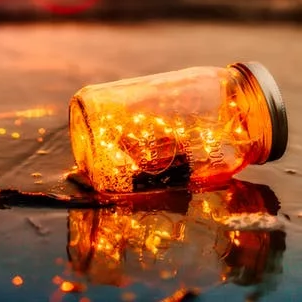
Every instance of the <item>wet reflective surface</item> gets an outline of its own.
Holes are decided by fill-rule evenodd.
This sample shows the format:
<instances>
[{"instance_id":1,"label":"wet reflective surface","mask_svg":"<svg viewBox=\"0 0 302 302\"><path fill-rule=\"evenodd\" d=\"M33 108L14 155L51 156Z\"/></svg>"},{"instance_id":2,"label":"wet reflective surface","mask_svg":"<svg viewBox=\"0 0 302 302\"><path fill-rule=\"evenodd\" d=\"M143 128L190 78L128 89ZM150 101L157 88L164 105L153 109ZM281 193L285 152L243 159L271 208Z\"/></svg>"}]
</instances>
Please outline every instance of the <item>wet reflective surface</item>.
<instances>
[{"instance_id":1,"label":"wet reflective surface","mask_svg":"<svg viewBox=\"0 0 302 302\"><path fill-rule=\"evenodd\" d=\"M38 296L44 299L49 295L51 301L78 301L83 296L94 301L160 301L164 299L171 301L210 301L226 291L237 291L247 301L255 301L283 290L284 276L284 254L286 250L286 239L285 224L279 214L280 206L278 199L268 186L235 180L222 187L209 189L194 193L184 189L151 193L140 198L139 202L136 195L124 197L120 195L116 205L111 205L98 209L71 209L67 211L52 211L14 208L6 211L2 218L10 220L14 216L22 220L24 229L15 228L14 235L7 231L5 237L4 257L1 265L11 267L8 277L4 269L0 274L2 281L16 287L4 290L4 296L17 298L21 293ZM31 248L26 238L31 231L37 234ZM17 247L11 252L12 245ZM9 205L9 197L5 203ZM36 282L44 286L38 287ZM35 253L37 247L40 253ZM28 246L23 250L22 245ZM47 207L51 207L50 200ZM173 300L175 295L178 300Z\"/></svg>"},{"instance_id":2,"label":"wet reflective surface","mask_svg":"<svg viewBox=\"0 0 302 302\"><path fill-rule=\"evenodd\" d=\"M0 295L7 301L163 301L300 301L302 275L301 212L301 175L300 158L302 142L300 134L301 89L298 76L302 70L302 62L299 55L302 49L300 28L274 27L244 27L191 24L177 24L111 27L96 25L75 25L1 26L0 71L1 85L0 118L0 202L1 206L0 217ZM286 98L290 127L290 142L287 154L281 161L257 167L250 167L225 186L205 189L156 191L151 194L98 196L66 180L66 174L73 169L67 125L68 98L80 87L90 82L98 82L197 65L223 65L236 60L248 60L255 57L270 68ZM284 45L291 46L293 59L280 60ZM235 36L236 43L226 45L222 54L219 42ZM250 46L262 44L261 50ZM198 45L195 41L208 41Z\"/></svg>"},{"instance_id":3,"label":"wet reflective surface","mask_svg":"<svg viewBox=\"0 0 302 302\"><path fill-rule=\"evenodd\" d=\"M133 284L143 284L164 296L178 286L189 291L199 289L202 297L210 288L232 284L254 287L247 295L259 297L276 288L283 270L283 254L286 248L284 231L282 227L272 215L277 215L279 204L274 194L268 187L234 180L226 187L191 195L191 200L173 197L173 203L169 199L169 194L165 193L166 205L170 202L170 210L158 210L155 203L152 211L145 211L145 205L137 206L133 205L100 210L70 210L68 217L68 256L73 270L81 275L92 284L107 285L122 287ZM238 224L233 228L228 221L234 216ZM179 203L186 204L186 208L179 209ZM253 213L258 215L246 216ZM253 197L250 201L247 196ZM158 206L163 207L161 202ZM150 301L155 299L150 297Z\"/></svg>"}]
</instances>

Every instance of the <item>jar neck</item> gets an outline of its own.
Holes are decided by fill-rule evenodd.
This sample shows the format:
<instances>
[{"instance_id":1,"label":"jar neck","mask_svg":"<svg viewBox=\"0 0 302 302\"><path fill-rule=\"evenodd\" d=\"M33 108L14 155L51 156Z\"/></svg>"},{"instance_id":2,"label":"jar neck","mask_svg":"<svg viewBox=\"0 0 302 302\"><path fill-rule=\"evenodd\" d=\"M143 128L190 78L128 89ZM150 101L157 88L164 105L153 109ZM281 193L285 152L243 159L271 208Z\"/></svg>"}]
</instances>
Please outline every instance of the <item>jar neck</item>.
<instances>
[{"instance_id":1,"label":"jar neck","mask_svg":"<svg viewBox=\"0 0 302 302\"><path fill-rule=\"evenodd\" d=\"M240 70L234 67L228 67L229 71L237 84L237 103L242 112L240 118L245 125L250 141L250 150L244 154L247 161L251 164L263 164L268 160L272 146L272 124L268 106L265 97L259 84L255 78L243 70Z\"/></svg>"}]
</instances>

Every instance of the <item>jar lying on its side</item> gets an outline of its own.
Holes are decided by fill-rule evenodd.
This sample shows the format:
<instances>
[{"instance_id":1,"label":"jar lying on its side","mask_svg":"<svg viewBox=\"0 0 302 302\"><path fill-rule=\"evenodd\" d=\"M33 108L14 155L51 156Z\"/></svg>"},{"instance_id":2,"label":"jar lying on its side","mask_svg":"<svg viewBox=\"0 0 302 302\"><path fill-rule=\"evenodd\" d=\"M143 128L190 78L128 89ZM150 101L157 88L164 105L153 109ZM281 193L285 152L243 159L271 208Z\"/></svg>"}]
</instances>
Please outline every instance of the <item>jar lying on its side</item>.
<instances>
[{"instance_id":1,"label":"jar lying on its side","mask_svg":"<svg viewBox=\"0 0 302 302\"><path fill-rule=\"evenodd\" d=\"M264 66L259 63L235 63L224 68L210 67L195 67L177 71L89 86L83 88L75 94L70 103L70 131L72 147L78 169L87 175L94 189L98 191L123 192L133 192L183 184L189 181L202 185L222 183L249 164L260 164L279 159L286 150L288 131L285 107L274 79Z\"/></svg>"}]
</instances>

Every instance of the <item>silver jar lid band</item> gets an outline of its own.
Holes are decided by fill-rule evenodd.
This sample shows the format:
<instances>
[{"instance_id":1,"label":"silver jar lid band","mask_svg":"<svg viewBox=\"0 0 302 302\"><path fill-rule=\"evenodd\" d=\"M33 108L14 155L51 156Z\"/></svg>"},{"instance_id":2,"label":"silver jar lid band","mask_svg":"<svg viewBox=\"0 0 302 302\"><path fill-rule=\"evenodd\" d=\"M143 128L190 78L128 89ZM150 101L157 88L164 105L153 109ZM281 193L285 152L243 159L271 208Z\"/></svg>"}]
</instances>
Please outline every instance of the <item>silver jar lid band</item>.
<instances>
[{"instance_id":1,"label":"silver jar lid band","mask_svg":"<svg viewBox=\"0 0 302 302\"><path fill-rule=\"evenodd\" d=\"M285 152L287 146L288 138L288 127L287 116L284 102L283 102L281 94L277 85L273 77L269 71L261 64L257 62L248 62L246 63L237 63L230 65L233 67L244 73L254 77L257 81L265 97L268 107L271 119L272 127L272 144L269 156L267 161L273 161L281 158Z\"/></svg>"}]
</instances>

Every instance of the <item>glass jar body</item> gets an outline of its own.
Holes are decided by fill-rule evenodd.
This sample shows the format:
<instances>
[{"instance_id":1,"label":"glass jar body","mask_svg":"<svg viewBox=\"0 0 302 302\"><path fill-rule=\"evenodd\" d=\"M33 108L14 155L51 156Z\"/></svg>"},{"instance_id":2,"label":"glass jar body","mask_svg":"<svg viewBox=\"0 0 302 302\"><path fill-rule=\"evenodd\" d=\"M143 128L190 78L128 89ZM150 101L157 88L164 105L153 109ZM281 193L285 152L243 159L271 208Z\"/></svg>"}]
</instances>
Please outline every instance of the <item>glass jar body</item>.
<instances>
[{"instance_id":1,"label":"glass jar body","mask_svg":"<svg viewBox=\"0 0 302 302\"><path fill-rule=\"evenodd\" d=\"M203 185L223 182L250 163L264 163L269 155L271 144L271 122L264 96L256 81L245 77L233 67L222 68L212 67L196 67L178 71L84 87L72 99L70 105L70 132L73 151L79 170L83 171L89 178L93 187L98 191L131 192L192 182Z\"/></svg>"}]
</instances>

